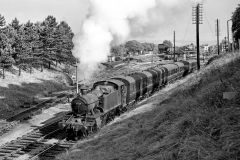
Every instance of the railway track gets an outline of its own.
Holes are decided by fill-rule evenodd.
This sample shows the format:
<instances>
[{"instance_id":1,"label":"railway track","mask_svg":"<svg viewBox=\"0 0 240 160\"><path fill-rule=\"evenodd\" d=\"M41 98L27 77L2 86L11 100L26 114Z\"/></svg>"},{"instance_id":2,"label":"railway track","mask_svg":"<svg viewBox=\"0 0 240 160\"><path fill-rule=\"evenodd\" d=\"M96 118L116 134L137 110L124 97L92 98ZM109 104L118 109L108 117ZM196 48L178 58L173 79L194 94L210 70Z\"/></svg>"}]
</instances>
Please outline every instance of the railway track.
<instances>
[{"instance_id":1,"label":"railway track","mask_svg":"<svg viewBox=\"0 0 240 160\"><path fill-rule=\"evenodd\" d=\"M58 123L61 119L56 119L54 123L49 124L39 128L15 141L9 143L1 147L0 148L0 160L12 160L22 155L28 155L27 159L32 160L51 160L55 158L55 156L59 155L59 154L64 152L73 146L77 141L66 141L65 138L66 138L64 133L58 128ZM129 107L128 111L133 109L138 106L136 105L142 102L146 98L142 99L138 102L130 106ZM64 117L65 121L72 117L68 115ZM55 139L55 142L51 143L47 142L52 139ZM158 90L154 93L156 93L160 90ZM154 95L153 93L150 97ZM167 98L167 96L163 98Z\"/></svg>"},{"instance_id":2,"label":"railway track","mask_svg":"<svg viewBox=\"0 0 240 160\"><path fill-rule=\"evenodd\" d=\"M62 145L51 144L48 143L48 140L52 139L56 139L63 140L65 137L64 133L60 130L58 126L58 122L64 119L65 119L66 121L70 116L65 114L64 118L60 115L59 117L54 119L51 123L46 124L43 126L33 130L33 131L27 134L2 146L0 146L0 160L9 160L16 159L20 156L26 154L27 154L31 157L37 155L47 149L51 148L61 150L58 148L64 148L64 144L65 145L65 149L64 150L70 146L72 145L67 145L67 143L62 143ZM57 148L55 147L60 146Z\"/></svg>"},{"instance_id":3,"label":"railway track","mask_svg":"<svg viewBox=\"0 0 240 160\"><path fill-rule=\"evenodd\" d=\"M17 121L22 121L31 118L31 116L37 113L43 109L46 109L50 107L54 104L61 103L59 102L67 101L71 96L72 91L73 93L73 89L66 92L70 92L68 93L60 93L53 96L48 99L43 101L40 103L30 107L30 108L25 109L22 111L12 116L7 119L8 122Z\"/></svg>"},{"instance_id":4,"label":"railway track","mask_svg":"<svg viewBox=\"0 0 240 160\"><path fill-rule=\"evenodd\" d=\"M73 146L76 142L72 142L63 140L61 141L60 141L54 144L50 145L43 150L37 154L33 156L30 158L28 159L31 160L51 160L55 158L55 156L63 152L64 152Z\"/></svg>"}]
</instances>

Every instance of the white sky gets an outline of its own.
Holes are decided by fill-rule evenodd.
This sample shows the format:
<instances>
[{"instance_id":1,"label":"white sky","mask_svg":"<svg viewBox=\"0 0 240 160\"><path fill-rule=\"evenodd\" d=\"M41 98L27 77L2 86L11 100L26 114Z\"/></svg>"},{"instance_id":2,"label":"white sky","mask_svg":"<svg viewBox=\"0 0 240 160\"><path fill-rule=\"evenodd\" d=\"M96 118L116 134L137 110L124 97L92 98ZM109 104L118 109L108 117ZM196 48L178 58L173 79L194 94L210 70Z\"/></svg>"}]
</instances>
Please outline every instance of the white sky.
<instances>
[{"instance_id":1,"label":"white sky","mask_svg":"<svg viewBox=\"0 0 240 160\"><path fill-rule=\"evenodd\" d=\"M6 18L7 23L10 23L13 18L17 17L22 23L31 20L32 22L39 21L43 21L48 15L52 15L56 17L58 21L64 20L70 25L74 33L79 33L83 19L87 16L89 4L88 0L0 0L0 14ZM159 43L166 39L171 40L173 39L173 30L177 31L176 32L176 38L177 44L195 43L195 26L191 23L192 17L192 4L190 3L185 5L182 9L178 6L176 13L175 10L165 12L168 14L168 18L166 19L160 17L159 20L161 23L157 20L151 23L161 24L158 27L157 31L148 31L148 33L144 35L136 35L133 37L128 38L131 39L136 39L140 41ZM239 0L204 0L204 18L203 23L200 27L200 39L201 43L207 43L214 44L216 40L215 31L215 21L218 17L220 20L221 40L227 35L227 20L231 18L232 13L240 2ZM174 8L168 8L171 9L176 9ZM141 0L139 0L140 4ZM165 16L163 13L163 17Z\"/></svg>"}]
</instances>

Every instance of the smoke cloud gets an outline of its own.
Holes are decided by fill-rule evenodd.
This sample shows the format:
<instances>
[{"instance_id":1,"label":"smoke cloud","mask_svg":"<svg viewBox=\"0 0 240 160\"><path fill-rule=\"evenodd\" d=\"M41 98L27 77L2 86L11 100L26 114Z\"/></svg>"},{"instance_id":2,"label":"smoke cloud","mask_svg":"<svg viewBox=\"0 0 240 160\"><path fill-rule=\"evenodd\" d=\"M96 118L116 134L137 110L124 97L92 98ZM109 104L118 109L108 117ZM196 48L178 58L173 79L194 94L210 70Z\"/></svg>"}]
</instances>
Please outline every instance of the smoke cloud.
<instances>
[{"instance_id":1,"label":"smoke cloud","mask_svg":"<svg viewBox=\"0 0 240 160\"><path fill-rule=\"evenodd\" d=\"M163 19L159 13L159 6L163 6L166 8L170 8L177 5L182 4L191 0L181 0L181 2L178 0L112 0L90 0L90 4L89 13L83 23L79 37L75 37L75 47L73 51L74 56L80 60L79 69L80 74L79 79L86 79L91 78L94 72L98 71L98 64L107 60L107 57L110 53L110 45L114 43L121 43L127 40L130 35L135 35L139 33L143 34L149 30L148 25L154 23L153 18L157 18ZM156 25L149 25L152 26L151 31L160 26Z\"/></svg>"},{"instance_id":2,"label":"smoke cloud","mask_svg":"<svg viewBox=\"0 0 240 160\"><path fill-rule=\"evenodd\" d=\"M148 10L156 5L156 1L154 0L99 0L90 0L90 11L89 15L83 23L80 36L76 40L75 47L73 52L75 57L80 60L79 69L80 67L80 79L86 78L86 79L90 78L93 73L97 70L99 63L107 60L107 57L110 53L110 44L114 41L118 42L122 42L126 40L130 32L129 20L133 18L140 17L146 17Z\"/></svg>"}]
</instances>

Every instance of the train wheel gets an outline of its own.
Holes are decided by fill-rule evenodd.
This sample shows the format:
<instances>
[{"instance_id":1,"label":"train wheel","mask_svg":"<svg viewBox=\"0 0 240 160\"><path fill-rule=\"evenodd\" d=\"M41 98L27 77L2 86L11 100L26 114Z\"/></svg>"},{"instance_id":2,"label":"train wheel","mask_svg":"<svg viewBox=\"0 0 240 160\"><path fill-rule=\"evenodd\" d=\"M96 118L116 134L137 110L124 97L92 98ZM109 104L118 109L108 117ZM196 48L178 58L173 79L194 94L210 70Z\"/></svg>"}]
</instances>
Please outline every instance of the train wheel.
<instances>
[{"instance_id":1,"label":"train wheel","mask_svg":"<svg viewBox=\"0 0 240 160\"><path fill-rule=\"evenodd\" d=\"M96 123L95 123L93 127L92 126L92 130L95 134L99 129L99 128Z\"/></svg>"},{"instance_id":2,"label":"train wheel","mask_svg":"<svg viewBox=\"0 0 240 160\"><path fill-rule=\"evenodd\" d=\"M105 113L102 117L101 115L101 127L102 127L106 124L107 116Z\"/></svg>"},{"instance_id":3,"label":"train wheel","mask_svg":"<svg viewBox=\"0 0 240 160\"><path fill-rule=\"evenodd\" d=\"M121 113L125 113L127 111L127 107L126 106L122 108Z\"/></svg>"},{"instance_id":4,"label":"train wheel","mask_svg":"<svg viewBox=\"0 0 240 160\"><path fill-rule=\"evenodd\" d=\"M114 110L110 112L108 116L108 120L107 123L111 122L115 117L116 113L116 109L114 109Z\"/></svg>"},{"instance_id":5,"label":"train wheel","mask_svg":"<svg viewBox=\"0 0 240 160\"><path fill-rule=\"evenodd\" d=\"M121 114L121 110L119 106L117 109L116 107L116 113L115 111L116 115L116 116L120 116Z\"/></svg>"},{"instance_id":6,"label":"train wheel","mask_svg":"<svg viewBox=\"0 0 240 160\"><path fill-rule=\"evenodd\" d=\"M111 122L113 118L112 117L111 113L110 112L106 119L106 123L107 123Z\"/></svg>"},{"instance_id":7,"label":"train wheel","mask_svg":"<svg viewBox=\"0 0 240 160\"><path fill-rule=\"evenodd\" d=\"M74 135L74 131L70 128L68 129L66 129L66 133L67 133L66 139L67 141L72 140L73 140Z\"/></svg>"},{"instance_id":8,"label":"train wheel","mask_svg":"<svg viewBox=\"0 0 240 160\"><path fill-rule=\"evenodd\" d=\"M74 131L73 138L72 139L76 141L79 140L79 131Z\"/></svg>"},{"instance_id":9,"label":"train wheel","mask_svg":"<svg viewBox=\"0 0 240 160\"><path fill-rule=\"evenodd\" d=\"M146 96L146 98L149 98L149 93L147 93Z\"/></svg>"},{"instance_id":10,"label":"train wheel","mask_svg":"<svg viewBox=\"0 0 240 160\"><path fill-rule=\"evenodd\" d=\"M132 108L135 107L135 106L137 102L138 101L134 101L131 106Z\"/></svg>"},{"instance_id":11,"label":"train wheel","mask_svg":"<svg viewBox=\"0 0 240 160\"><path fill-rule=\"evenodd\" d=\"M66 141L69 141L70 140L67 136L66 139Z\"/></svg>"},{"instance_id":12,"label":"train wheel","mask_svg":"<svg viewBox=\"0 0 240 160\"><path fill-rule=\"evenodd\" d=\"M76 135L74 138L75 141L78 141L79 139L78 135L77 137Z\"/></svg>"}]
</instances>

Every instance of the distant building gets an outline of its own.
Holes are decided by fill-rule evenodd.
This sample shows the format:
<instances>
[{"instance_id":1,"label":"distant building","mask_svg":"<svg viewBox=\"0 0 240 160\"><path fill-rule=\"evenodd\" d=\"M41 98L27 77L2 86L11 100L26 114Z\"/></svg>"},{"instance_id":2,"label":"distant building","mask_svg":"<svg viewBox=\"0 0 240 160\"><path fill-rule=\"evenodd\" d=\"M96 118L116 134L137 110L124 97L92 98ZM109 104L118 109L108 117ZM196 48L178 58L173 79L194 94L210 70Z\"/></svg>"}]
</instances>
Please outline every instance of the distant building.
<instances>
[{"instance_id":1,"label":"distant building","mask_svg":"<svg viewBox=\"0 0 240 160\"><path fill-rule=\"evenodd\" d=\"M211 45L213 46L209 46L209 52L215 54L217 54L217 45Z\"/></svg>"},{"instance_id":2,"label":"distant building","mask_svg":"<svg viewBox=\"0 0 240 160\"><path fill-rule=\"evenodd\" d=\"M115 56L113 55L109 55L108 58L108 62L112 62L115 61Z\"/></svg>"},{"instance_id":3,"label":"distant building","mask_svg":"<svg viewBox=\"0 0 240 160\"><path fill-rule=\"evenodd\" d=\"M195 45L192 43L186 46L189 50L195 50Z\"/></svg>"},{"instance_id":4,"label":"distant building","mask_svg":"<svg viewBox=\"0 0 240 160\"><path fill-rule=\"evenodd\" d=\"M182 58L189 57L195 57L196 55L196 49L193 43L189 44L191 45L187 45L180 47L180 50L186 54L182 56L184 57Z\"/></svg>"},{"instance_id":5,"label":"distant building","mask_svg":"<svg viewBox=\"0 0 240 160\"><path fill-rule=\"evenodd\" d=\"M209 45L207 44L203 44L205 45L201 45L200 49L200 53L209 53Z\"/></svg>"}]
</instances>

